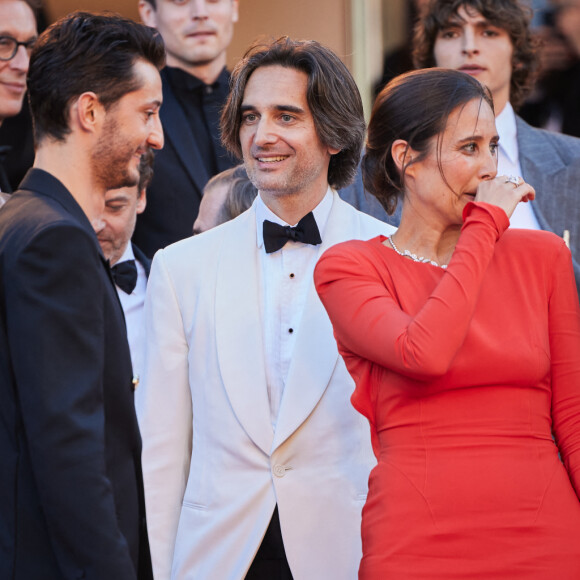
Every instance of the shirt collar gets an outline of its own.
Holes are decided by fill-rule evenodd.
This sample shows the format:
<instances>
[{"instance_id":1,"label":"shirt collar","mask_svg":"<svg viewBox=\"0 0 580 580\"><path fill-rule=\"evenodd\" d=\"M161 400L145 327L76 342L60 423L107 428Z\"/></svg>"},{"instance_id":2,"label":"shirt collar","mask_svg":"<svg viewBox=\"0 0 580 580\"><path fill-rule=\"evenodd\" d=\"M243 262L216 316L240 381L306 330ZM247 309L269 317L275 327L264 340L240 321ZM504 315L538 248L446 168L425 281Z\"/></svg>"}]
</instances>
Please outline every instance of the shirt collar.
<instances>
[{"instance_id":1,"label":"shirt collar","mask_svg":"<svg viewBox=\"0 0 580 580\"><path fill-rule=\"evenodd\" d=\"M229 86L227 69L224 67L216 80L213 84L208 85L198 78L181 69L176 67L166 66L165 68L171 85L174 89L188 91L197 91L210 85L214 89L227 87Z\"/></svg>"},{"instance_id":2,"label":"shirt collar","mask_svg":"<svg viewBox=\"0 0 580 580\"><path fill-rule=\"evenodd\" d=\"M269 209L262 199L259 192L256 201L256 215L257 237L257 245L260 249L263 245L263 224L264 220L268 220L283 226L294 226L297 224L288 224ZM321 236L323 238L325 229L333 203L333 191L329 186L324 197L312 211Z\"/></svg>"},{"instance_id":3,"label":"shirt collar","mask_svg":"<svg viewBox=\"0 0 580 580\"><path fill-rule=\"evenodd\" d=\"M503 110L495 119L497 131L500 138L499 145L502 152L510 161L513 164L517 163L519 155L517 139L517 130L515 113L510 103L508 101Z\"/></svg>"}]
</instances>

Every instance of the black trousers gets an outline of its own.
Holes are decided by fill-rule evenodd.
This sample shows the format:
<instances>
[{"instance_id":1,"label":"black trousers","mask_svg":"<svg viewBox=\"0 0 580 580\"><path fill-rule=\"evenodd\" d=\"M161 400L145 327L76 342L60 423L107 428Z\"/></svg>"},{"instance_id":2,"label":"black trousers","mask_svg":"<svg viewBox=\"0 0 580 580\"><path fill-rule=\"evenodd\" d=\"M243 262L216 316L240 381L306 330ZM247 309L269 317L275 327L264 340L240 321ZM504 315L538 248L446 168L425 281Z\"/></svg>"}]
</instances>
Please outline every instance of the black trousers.
<instances>
[{"instance_id":1,"label":"black trousers","mask_svg":"<svg viewBox=\"0 0 580 580\"><path fill-rule=\"evenodd\" d=\"M276 506L272 518L253 562L244 580L292 580L292 575L287 561L283 543L277 506Z\"/></svg>"}]
</instances>

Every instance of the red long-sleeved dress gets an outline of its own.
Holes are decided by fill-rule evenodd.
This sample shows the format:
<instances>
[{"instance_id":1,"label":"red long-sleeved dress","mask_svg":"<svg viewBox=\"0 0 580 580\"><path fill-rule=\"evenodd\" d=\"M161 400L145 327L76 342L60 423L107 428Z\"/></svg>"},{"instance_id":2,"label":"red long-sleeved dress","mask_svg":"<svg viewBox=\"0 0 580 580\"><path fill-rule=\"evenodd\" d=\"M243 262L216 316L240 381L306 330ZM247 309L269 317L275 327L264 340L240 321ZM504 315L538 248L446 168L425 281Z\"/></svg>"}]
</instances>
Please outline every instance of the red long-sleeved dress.
<instances>
[{"instance_id":1,"label":"red long-sleeved dress","mask_svg":"<svg viewBox=\"0 0 580 580\"><path fill-rule=\"evenodd\" d=\"M484 203L469 203L465 208L462 232L447 270L402 257L383 244L385 237L342 243L328 250L316 265L315 284L332 322L340 351L357 385L351 402L370 422L372 442L378 463L371 474L362 525L363 553L359 576L363 580L491 580L580 580L580 311L570 254L562 240L552 233L507 229L509 223L503 210Z\"/></svg>"}]
</instances>

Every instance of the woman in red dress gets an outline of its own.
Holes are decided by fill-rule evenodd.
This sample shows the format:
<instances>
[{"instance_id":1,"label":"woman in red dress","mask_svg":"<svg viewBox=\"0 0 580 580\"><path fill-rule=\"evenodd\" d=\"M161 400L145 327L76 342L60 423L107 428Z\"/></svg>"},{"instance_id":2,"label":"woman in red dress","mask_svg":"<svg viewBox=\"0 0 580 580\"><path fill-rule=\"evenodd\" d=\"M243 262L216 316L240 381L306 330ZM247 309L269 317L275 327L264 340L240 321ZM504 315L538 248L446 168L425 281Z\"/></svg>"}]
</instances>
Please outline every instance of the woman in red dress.
<instances>
[{"instance_id":1,"label":"woman in red dress","mask_svg":"<svg viewBox=\"0 0 580 580\"><path fill-rule=\"evenodd\" d=\"M357 385L351 402L370 422L372 442L378 463L371 473L362 524L363 556L358 577L365 580L492 580L579 580L580 572L580 311L569 249L559 237L546 231L508 230L509 219L517 204L534 199L534 189L519 177L496 176L498 142L490 93L474 79L462 72L430 69L399 76L379 94L371 116L363 173L366 187L391 213L399 200L403 201L400 228L392 237L342 243L325 252L315 270L316 287L332 321L339 349Z\"/></svg>"}]
</instances>

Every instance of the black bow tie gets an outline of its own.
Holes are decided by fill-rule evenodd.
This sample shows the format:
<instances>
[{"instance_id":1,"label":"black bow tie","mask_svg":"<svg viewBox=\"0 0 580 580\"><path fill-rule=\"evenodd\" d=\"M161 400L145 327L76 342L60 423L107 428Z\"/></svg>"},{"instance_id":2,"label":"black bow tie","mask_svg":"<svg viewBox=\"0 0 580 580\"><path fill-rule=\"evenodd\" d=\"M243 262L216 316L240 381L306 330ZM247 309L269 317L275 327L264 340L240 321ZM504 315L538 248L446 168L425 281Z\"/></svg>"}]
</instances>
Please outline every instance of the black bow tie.
<instances>
[{"instance_id":1,"label":"black bow tie","mask_svg":"<svg viewBox=\"0 0 580 580\"><path fill-rule=\"evenodd\" d=\"M111 268L112 274L116 285L127 294L131 294L135 287L137 282L137 270L135 260L128 260L117 264Z\"/></svg>"},{"instance_id":2,"label":"black bow tie","mask_svg":"<svg viewBox=\"0 0 580 580\"><path fill-rule=\"evenodd\" d=\"M312 212L310 212L300 220L295 227L287 226L283 226L267 220L263 221L263 232L264 244L266 253L272 253L277 251L283 247L288 240L291 240L313 245L319 245L322 241L320 235L319 230Z\"/></svg>"}]
</instances>

